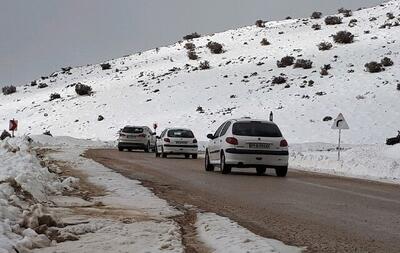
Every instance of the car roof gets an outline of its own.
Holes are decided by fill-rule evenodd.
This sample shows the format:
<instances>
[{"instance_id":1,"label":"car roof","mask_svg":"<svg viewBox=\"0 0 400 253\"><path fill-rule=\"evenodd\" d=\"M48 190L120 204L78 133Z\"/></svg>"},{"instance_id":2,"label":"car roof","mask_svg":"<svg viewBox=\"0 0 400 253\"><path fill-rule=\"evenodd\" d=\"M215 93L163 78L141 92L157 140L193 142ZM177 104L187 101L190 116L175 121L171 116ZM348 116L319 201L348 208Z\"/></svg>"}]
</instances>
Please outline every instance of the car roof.
<instances>
[{"instance_id":1,"label":"car roof","mask_svg":"<svg viewBox=\"0 0 400 253\"><path fill-rule=\"evenodd\" d=\"M193 131L191 129L187 128L174 127L172 128L166 128L166 130L169 130L167 131L172 130L184 130Z\"/></svg>"},{"instance_id":2,"label":"car roof","mask_svg":"<svg viewBox=\"0 0 400 253\"><path fill-rule=\"evenodd\" d=\"M127 127L142 128L149 128L146 126L139 126L129 125L125 125L127 126L124 126L124 128Z\"/></svg>"},{"instance_id":3,"label":"car roof","mask_svg":"<svg viewBox=\"0 0 400 253\"><path fill-rule=\"evenodd\" d=\"M265 123L271 124L273 125L277 125L273 122L265 119L257 119L246 117L242 118L234 119L231 119L231 121L236 122L244 122L259 121Z\"/></svg>"}]
</instances>

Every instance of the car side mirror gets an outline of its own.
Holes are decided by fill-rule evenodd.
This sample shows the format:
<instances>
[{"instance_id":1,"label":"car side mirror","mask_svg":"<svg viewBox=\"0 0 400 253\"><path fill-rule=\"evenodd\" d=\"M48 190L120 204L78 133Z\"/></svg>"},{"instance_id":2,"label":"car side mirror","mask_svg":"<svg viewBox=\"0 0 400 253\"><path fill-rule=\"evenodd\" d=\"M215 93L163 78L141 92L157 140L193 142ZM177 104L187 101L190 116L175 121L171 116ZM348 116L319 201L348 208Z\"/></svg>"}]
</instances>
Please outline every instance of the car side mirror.
<instances>
[{"instance_id":1,"label":"car side mirror","mask_svg":"<svg viewBox=\"0 0 400 253\"><path fill-rule=\"evenodd\" d=\"M214 139L214 135L213 134L209 134L208 133L207 138L213 140Z\"/></svg>"}]
</instances>

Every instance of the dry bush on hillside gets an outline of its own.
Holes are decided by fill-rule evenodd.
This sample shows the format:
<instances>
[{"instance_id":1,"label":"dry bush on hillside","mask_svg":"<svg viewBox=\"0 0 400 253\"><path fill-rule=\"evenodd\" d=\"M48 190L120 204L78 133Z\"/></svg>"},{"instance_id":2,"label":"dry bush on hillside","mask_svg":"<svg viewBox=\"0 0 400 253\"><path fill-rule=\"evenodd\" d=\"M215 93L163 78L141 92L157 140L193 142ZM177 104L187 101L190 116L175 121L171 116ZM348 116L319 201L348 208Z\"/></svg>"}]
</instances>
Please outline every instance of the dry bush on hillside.
<instances>
[{"instance_id":1,"label":"dry bush on hillside","mask_svg":"<svg viewBox=\"0 0 400 253\"><path fill-rule=\"evenodd\" d=\"M283 57L280 61L277 61L277 66L280 68L282 68L293 65L295 60L296 59L292 56L287 56Z\"/></svg>"},{"instance_id":2,"label":"dry bush on hillside","mask_svg":"<svg viewBox=\"0 0 400 253\"><path fill-rule=\"evenodd\" d=\"M8 95L12 94L16 92L16 87L12 85L8 85L10 86L6 86L2 87L2 92L4 95Z\"/></svg>"},{"instance_id":3,"label":"dry bush on hillside","mask_svg":"<svg viewBox=\"0 0 400 253\"><path fill-rule=\"evenodd\" d=\"M353 43L354 41L354 36L351 32L345 31L340 31L336 33L338 34L333 35L333 38L336 43L345 44Z\"/></svg>"},{"instance_id":4,"label":"dry bush on hillside","mask_svg":"<svg viewBox=\"0 0 400 253\"><path fill-rule=\"evenodd\" d=\"M329 16L325 18L325 24L328 25L337 25L342 23L342 18L337 16Z\"/></svg>"},{"instance_id":5,"label":"dry bush on hillside","mask_svg":"<svg viewBox=\"0 0 400 253\"><path fill-rule=\"evenodd\" d=\"M201 35L196 32L194 32L194 33L186 35L182 38L185 40L189 40L201 37Z\"/></svg>"}]
</instances>

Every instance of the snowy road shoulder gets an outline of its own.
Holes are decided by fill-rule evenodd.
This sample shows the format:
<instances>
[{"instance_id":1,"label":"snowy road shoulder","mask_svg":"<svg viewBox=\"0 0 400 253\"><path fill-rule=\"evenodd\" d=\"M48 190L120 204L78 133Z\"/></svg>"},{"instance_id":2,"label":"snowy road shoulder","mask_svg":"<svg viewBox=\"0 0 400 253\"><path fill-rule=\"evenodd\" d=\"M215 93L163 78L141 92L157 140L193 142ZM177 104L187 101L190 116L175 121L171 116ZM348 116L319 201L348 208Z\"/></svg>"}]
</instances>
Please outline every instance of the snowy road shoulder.
<instances>
[{"instance_id":1,"label":"snowy road shoulder","mask_svg":"<svg viewBox=\"0 0 400 253\"><path fill-rule=\"evenodd\" d=\"M301 248L288 246L279 241L258 236L225 217L222 217L212 213L198 213L197 218L197 224L199 237L204 241L207 246L213 249L213 252L222 252L239 253L243 252L262 253L282 252L289 253L297 253L302 251Z\"/></svg>"},{"instance_id":2,"label":"snowy road shoulder","mask_svg":"<svg viewBox=\"0 0 400 253\"><path fill-rule=\"evenodd\" d=\"M169 205L165 200L159 198L137 180L131 180L104 166L82 156L87 147L100 147L105 144L85 142L68 138L63 140L41 136L34 139L42 144L41 148L52 149L58 151L48 153L49 159L59 161L73 165L74 169L86 174L87 180L105 190L105 194L95 197L90 201L102 204L98 206L93 206L84 201L74 200L72 204L60 197L58 202L66 205L80 203L79 212L76 208L72 213L65 212L65 220L71 219L85 222L75 226L70 226L60 232L67 234L79 235L79 241L69 241L58 244L50 248L43 249L39 252L73 252L77 249L81 252L107 252L119 250L123 252L188 252L185 243L184 236L185 230L181 228L177 218L186 214ZM300 248L287 246L280 242L260 237L226 218L213 214L207 214L197 213L197 222L191 225L198 234L194 240L200 245L204 245L207 252L280 252L284 253L301 252ZM81 234L77 231L87 231ZM106 244L107 240L113 242Z\"/></svg>"},{"instance_id":3,"label":"snowy road shoulder","mask_svg":"<svg viewBox=\"0 0 400 253\"><path fill-rule=\"evenodd\" d=\"M290 146L290 168L307 171L331 174L336 175L357 178L400 184L400 144L392 146L383 145L345 145L344 149L341 153L341 160L337 161L337 154L336 145L324 143L308 143L304 144L295 144Z\"/></svg>"}]
</instances>

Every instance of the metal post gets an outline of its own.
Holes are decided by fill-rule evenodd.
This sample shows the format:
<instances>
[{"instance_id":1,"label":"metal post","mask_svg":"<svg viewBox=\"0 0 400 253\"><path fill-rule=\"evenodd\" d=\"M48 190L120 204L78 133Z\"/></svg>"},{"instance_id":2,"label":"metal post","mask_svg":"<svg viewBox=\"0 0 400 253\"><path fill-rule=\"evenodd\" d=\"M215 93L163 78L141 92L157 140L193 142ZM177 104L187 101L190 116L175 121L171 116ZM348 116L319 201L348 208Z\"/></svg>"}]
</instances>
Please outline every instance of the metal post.
<instances>
[{"instance_id":1,"label":"metal post","mask_svg":"<svg viewBox=\"0 0 400 253\"><path fill-rule=\"evenodd\" d=\"M340 157L341 147L341 129L339 129L339 134L338 149L338 161L340 161Z\"/></svg>"}]
</instances>

